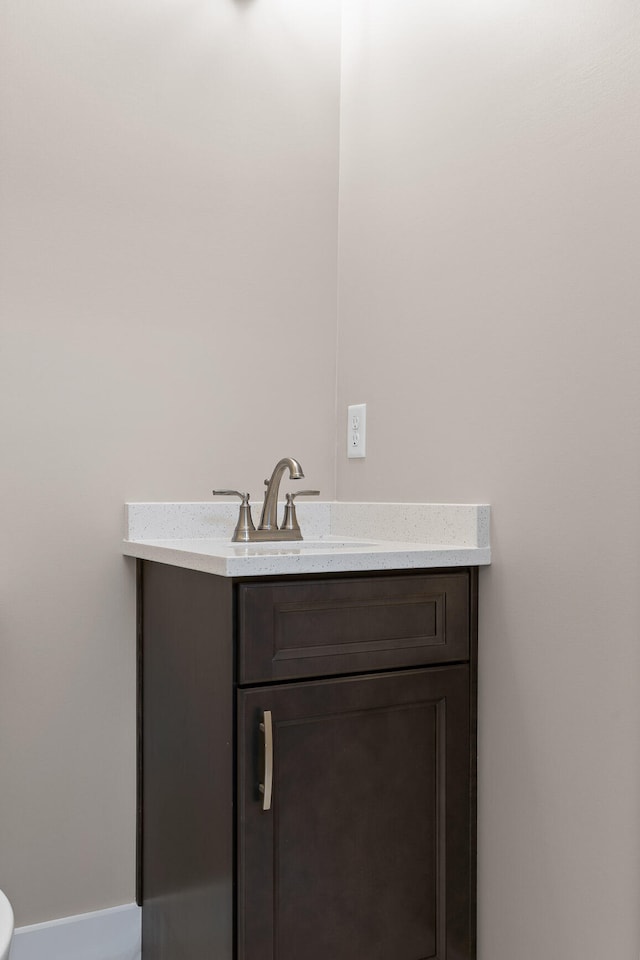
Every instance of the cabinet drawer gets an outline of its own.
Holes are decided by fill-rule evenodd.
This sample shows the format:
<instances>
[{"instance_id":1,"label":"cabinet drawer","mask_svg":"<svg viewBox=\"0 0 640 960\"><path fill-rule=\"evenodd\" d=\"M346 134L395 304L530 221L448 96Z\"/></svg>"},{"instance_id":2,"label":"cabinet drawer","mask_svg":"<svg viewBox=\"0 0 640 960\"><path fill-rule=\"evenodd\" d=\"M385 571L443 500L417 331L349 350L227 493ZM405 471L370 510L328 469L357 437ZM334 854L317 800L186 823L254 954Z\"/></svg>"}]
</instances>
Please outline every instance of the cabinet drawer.
<instances>
[{"instance_id":1,"label":"cabinet drawer","mask_svg":"<svg viewBox=\"0 0 640 960\"><path fill-rule=\"evenodd\" d=\"M238 589L238 625L239 683L251 683L301 677L321 676L465 660L469 657L469 576L467 570L448 574L392 576L307 582L241 584Z\"/></svg>"}]
</instances>

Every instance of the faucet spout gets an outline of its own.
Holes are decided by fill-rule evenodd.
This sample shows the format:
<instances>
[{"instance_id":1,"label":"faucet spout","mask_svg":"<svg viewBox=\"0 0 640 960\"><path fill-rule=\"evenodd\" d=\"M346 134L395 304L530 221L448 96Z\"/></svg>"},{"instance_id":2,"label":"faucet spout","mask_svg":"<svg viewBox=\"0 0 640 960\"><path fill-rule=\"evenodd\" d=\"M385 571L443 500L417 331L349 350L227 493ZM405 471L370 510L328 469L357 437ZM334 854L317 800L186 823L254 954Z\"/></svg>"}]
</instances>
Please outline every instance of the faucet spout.
<instances>
[{"instance_id":1,"label":"faucet spout","mask_svg":"<svg viewBox=\"0 0 640 960\"><path fill-rule=\"evenodd\" d=\"M288 468L290 479L299 479L305 476L300 464L297 460L288 457L282 459L277 463L269 480L265 480L266 489L263 507L258 529L272 531L277 530L277 509L279 488L284 473Z\"/></svg>"}]
</instances>

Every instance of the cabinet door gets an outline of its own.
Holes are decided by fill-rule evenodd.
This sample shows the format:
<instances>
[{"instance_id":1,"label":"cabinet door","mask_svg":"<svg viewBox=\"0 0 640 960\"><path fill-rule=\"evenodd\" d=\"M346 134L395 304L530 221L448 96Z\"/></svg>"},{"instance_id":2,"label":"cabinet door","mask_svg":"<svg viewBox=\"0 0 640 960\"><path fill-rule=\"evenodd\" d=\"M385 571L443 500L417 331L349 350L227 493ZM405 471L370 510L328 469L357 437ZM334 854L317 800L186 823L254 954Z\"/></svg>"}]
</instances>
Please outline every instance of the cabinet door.
<instances>
[{"instance_id":1,"label":"cabinet door","mask_svg":"<svg viewBox=\"0 0 640 960\"><path fill-rule=\"evenodd\" d=\"M470 789L469 666L463 665L249 689L238 692L239 785L238 960L461 960L472 956L470 925L471 892L470 835L474 812ZM261 787L268 738L260 728L267 711L272 724L273 785L270 809L265 810Z\"/></svg>"}]
</instances>

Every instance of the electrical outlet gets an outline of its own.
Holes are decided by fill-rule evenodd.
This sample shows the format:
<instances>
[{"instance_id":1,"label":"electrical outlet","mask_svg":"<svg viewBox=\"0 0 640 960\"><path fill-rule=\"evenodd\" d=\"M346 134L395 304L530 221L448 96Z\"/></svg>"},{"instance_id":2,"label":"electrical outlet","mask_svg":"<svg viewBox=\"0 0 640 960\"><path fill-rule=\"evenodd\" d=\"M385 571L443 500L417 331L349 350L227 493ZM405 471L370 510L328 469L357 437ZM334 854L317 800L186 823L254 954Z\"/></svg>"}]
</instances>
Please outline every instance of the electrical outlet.
<instances>
[{"instance_id":1,"label":"electrical outlet","mask_svg":"<svg viewBox=\"0 0 640 960\"><path fill-rule=\"evenodd\" d=\"M366 404L348 405L347 432L347 458L364 458L366 455Z\"/></svg>"}]
</instances>

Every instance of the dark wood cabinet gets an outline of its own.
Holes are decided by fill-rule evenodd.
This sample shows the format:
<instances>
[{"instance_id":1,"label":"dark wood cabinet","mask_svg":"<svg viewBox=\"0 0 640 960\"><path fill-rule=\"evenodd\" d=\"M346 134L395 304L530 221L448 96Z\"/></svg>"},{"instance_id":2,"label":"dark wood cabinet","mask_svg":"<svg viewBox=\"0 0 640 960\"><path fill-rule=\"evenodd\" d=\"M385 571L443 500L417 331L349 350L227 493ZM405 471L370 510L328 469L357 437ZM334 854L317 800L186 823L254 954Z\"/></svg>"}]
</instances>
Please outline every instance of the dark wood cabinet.
<instances>
[{"instance_id":1,"label":"dark wood cabinet","mask_svg":"<svg viewBox=\"0 0 640 960\"><path fill-rule=\"evenodd\" d=\"M143 959L148 960L468 960L475 957L475 726L477 569L238 581L143 561L139 566L140 704L139 892L143 910ZM269 804L263 792L272 774Z\"/></svg>"}]
</instances>

